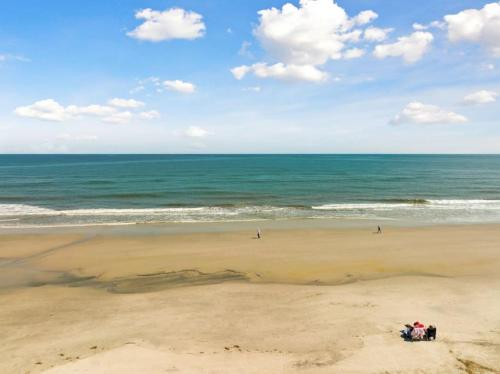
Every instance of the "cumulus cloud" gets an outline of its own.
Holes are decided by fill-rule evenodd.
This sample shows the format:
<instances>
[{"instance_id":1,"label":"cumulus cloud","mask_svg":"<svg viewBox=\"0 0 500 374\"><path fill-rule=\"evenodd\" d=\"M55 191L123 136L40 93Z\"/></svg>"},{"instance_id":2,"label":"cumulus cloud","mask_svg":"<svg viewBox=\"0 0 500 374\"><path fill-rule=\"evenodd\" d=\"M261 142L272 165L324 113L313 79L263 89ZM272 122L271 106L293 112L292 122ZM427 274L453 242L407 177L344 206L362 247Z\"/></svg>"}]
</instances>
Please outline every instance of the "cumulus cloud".
<instances>
[{"instance_id":1,"label":"cumulus cloud","mask_svg":"<svg viewBox=\"0 0 500 374\"><path fill-rule=\"evenodd\" d=\"M437 106L433 105L425 104L418 102L410 102L403 110L403 111L390 122L397 125L406 123L419 124L445 124L462 123L467 122L467 118L465 116L449 111L444 110Z\"/></svg>"},{"instance_id":2,"label":"cumulus cloud","mask_svg":"<svg viewBox=\"0 0 500 374\"><path fill-rule=\"evenodd\" d=\"M495 102L498 95L496 92L485 90L480 90L482 91L475 92L468 95L464 97L463 102L464 104L469 105L475 105L491 103Z\"/></svg>"},{"instance_id":3,"label":"cumulus cloud","mask_svg":"<svg viewBox=\"0 0 500 374\"><path fill-rule=\"evenodd\" d=\"M163 11L158 11L148 8L137 11L135 15L136 18L145 21L132 31L127 33L128 36L142 40L157 42L174 39L186 39L190 40L202 37L204 35L206 28L201 15L197 13L184 10L180 8L173 8Z\"/></svg>"},{"instance_id":4,"label":"cumulus cloud","mask_svg":"<svg viewBox=\"0 0 500 374\"><path fill-rule=\"evenodd\" d=\"M163 82L164 87L169 90L178 92L190 94L195 92L196 88L197 87L193 84L188 82L186 82L179 80L167 80Z\"/></svg>"},{"instance_id":5,"label":"cumulus cloud","mask_svg":"<svg viewBox=\"0 0 500 374\"><path fill-rule=\"evenodd\" d=\"M259 11L259 24L254 31L254 33L271 56L288 64L303 65L322 65L330 59L340 59L344 57L342 53L347 43L358 41L362 32L354 28L358 25L367 24L377 17L376 13L372 11L364 11L354 18L350 18L343 8L338 5L332 0L300 0L299 8L290 3L285 4L282 9L272 8Z\"/></svg>"},{"instance_id":6,"label":"cumulus cloud","mask_svg":"<svg viewBox=\"0 0 500 374\"><path fill-rule=\"evenodd\" d=\"M373 53L375 57L382 59L389 57L402 57L406 63L414 63L421 59L425 53L429 50L432 42L434 38L432 34L428 32L417 31L408 36L399 37L397 42L390 44L385 44L377 45Z\"/></svg>"},{"instance_id":7,"label":"cumulus cloud","mask_svg":"<svg viewBox=\"0 0 500 374\"><path fill-rule=\"evenodd\" d=\"M30 105L17 107L14 111L17 116L56 122L60 122L88 117L98 117L102 122L126 124L133 118L135 114L129 111L119 111L124 108L135 109L145 104L134 100L113 99L108 102L114 106L94 104L86 106L69 105L65 107L53 99L44 99L36 102ZM153 119L159 113L155 111L141 112L139 116L145 119Z\"/></svg>"},{"instance_id":8,"label":"cumulus cloud","mask_svg":"<svg viewBox=\"0 0 500 374\"><path fill-rule=\"evenodd\" d=\"M71 116L64 107L54 100L52 99L47 99L43 100L37 101L35 103L27 106L22 106L15 109L15 114L22 117L35 118L43 120L61 122L71 117Z\"/></svg>"},{"instance_id":9,"label":"cumulus cloud","mask_svg":"<svg viewBox=\"0 0 500 374\"><path fill-rule=\"evenodd\" d=\"M389 33L393 31L395 29L391 28L383 28L385 29L374 27L370 27L364 30L364 39L373 42L381 42L387 39Z\"/></svg>"},{"instance_id":10,"label":"cumulus cloud","mask_svg":"<svg viewBox=\"0 0 500 374\"><path fill-rule=\"evenodd\" d=\"M466 9L456 14L446 15L444 18L448 28L448 37L450 41L455 42L465 41L478 43L485 47L488 51L496 57L500 57L500 2L488 3L482 9Z\"/></svg>"},{"instance_id":11,"label":"cumulus cloud","mask_svg":"<svg viewBox=\"0 0 500 374\"><path fill-rule=\"evenodd\" d=\"M324 81L328 78L328 74L324 72L312 65L286 65L283 63L277 63L273 65L269 65L265 63L257 63L249 66L245 65L233 68L231 71L234 77L239 80L243 79L248 73L252 73L259 78L274 78L284 80L299 80L313 82L320 82Z\"/></svg>"},{"instance_id":12,"label":"cumulus cloud","mask_svg":"<svg viewBox=\"0 0 500 374\"><path fill-rule=\"evenodd\" d=\"M208 136L209 134L210 133L206 130L200 127L196 126L190 126L184 131L184 135L191 138L204 138Z\"/></svg>"},{"instance_id":13,"label":"cumulus cloud","mask_svg":"<svg viewBox=\"0 0 500 374\"><path fill-rule=\"evenodd\" d=\"M109 100L108 103L113 106L121 108L137 108L141 107L145 105L145 103L134 99L112 98L114 99Z\"/></svg>"},{"instance_id":14,"label":"cumulus cloud","mask_svg":"<svg viewBox=\"0 0 500 374\"><path fill-rule=\"evenodd\" d=\"M284 4L281 9L273 7L259 11L259 22L254 30L254 34L274 62L270 63L259 62L250 66L245 65L233 68L231 71L236 79L241 79L251 72L259 78L272 78L286 80L303 80L311 82L322 82L327 78L328 74L319 68L330 60L349 59L361 57L365 53L363 49L354 47L353 44L361 41L364 32L360 27L368 24L379 16L371 10L366 10L353 17L349 16L343 8L336 4L334 0L300 0L298 6L291 3Z\"/></svg>"}]
</instances>

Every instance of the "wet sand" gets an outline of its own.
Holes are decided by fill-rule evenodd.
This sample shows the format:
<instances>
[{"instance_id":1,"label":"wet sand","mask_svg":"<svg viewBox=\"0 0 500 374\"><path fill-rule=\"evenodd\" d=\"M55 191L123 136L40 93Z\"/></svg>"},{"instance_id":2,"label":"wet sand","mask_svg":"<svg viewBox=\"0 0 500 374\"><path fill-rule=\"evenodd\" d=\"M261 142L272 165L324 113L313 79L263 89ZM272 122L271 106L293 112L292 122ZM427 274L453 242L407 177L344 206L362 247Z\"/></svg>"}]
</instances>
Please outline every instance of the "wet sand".
<instances>
[{"instance_id":1,"label":"wet sand","mask_svg":"<svg viewBox=\"0 0 500 374\"><path fill-rule=\"evenodd\" d=\"M302 373L500 373L500 225L476 225L443 227L389 228L381 236L361 228L323 229L265 230L263 240L254 239L254 232L240 231L168 234L135 232L128 235L107 234L89 229L82 233L0 234L0 332L3 342L0 348L0 372L5 373L129 373L144 372L261 373L265 372ZM438 342L404 343L398 332L403 324L415 320L438 325Z\"/></svg>"}]
</instances>

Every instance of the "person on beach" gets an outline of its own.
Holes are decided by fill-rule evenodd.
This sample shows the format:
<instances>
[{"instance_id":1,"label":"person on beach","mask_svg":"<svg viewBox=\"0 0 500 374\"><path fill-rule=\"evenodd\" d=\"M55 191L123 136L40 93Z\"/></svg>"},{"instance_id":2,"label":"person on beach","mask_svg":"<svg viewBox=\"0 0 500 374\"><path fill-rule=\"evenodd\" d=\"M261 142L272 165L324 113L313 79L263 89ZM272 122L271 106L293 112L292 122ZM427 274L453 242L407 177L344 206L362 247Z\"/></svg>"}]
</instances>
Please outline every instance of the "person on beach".
<instances>
[{"instance_id":1,"label":"person on beach","mask_svg":"<svg viewBox=\"0 0 500 374\"><path fill-rule=\"evenodd\" d=\"M421 341L426 340L424 341L436 340L437 330L435 326L429 325L426 329L424 324L416 320L413 325L405 324L405 328L401 332L401 337L406 341Z\"/></svg>"},{"instance_id":2,"label":"person on beach","mask_svg":"<svg viewBox=\"0 0 500 374\"><path fill-rule=\"evenodd\" d=\"M411 324L406 324L404 329L401 332L403 337L405 341L410 341L412 340L412 336L413 326L409 325Z\"/></svg>"},{"instance_id":3,"label":"person on beach","mask_svg":"<svg viewBox=\"0 0 500 374\"><path fill-rule=\"evenodd\" d=\"M426 331L426 339L430 341L431 340L436 340L437 330L435 326L431 325L429 325Z\"/></svg>"},{"instance_id":4,"label":"person on beach","mask_svg":"<svg viewBox=\"0 0 500 374\"><path fill-rule=\"evenodd\" d=\"M424 340L426 333L425 325L417 321L413 325L413 329L411 334L412 338L412 340Z\"/></svg>"},{"instance_id":5,"label":"person on beach","mask_svg":"<svg viewBox=\"0 0 500 374\"><path fill-rule=\"evenodd\" d=\"M379 228L377 230L377 234L382 234L382 230L380 226L376 227Z\"/></svg>"},{"instance_id":6,"label":"person on beach","mask_svg":"<svg viewBox=\"0 0 500 374\"><path fill-rule=\"evenodd\" d=\"M258 229L257 230L257 239L261 239L261 232L260 228Z\"/></svg>"}]
</instances>

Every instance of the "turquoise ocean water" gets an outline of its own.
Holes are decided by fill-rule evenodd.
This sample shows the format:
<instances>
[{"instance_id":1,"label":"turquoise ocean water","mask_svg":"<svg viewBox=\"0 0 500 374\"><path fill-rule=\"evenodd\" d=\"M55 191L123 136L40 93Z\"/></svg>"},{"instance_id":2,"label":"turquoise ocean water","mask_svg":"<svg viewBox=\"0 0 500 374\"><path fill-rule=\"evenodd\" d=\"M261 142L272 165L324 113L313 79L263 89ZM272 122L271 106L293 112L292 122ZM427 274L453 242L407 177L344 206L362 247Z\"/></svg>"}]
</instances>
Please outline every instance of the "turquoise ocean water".
<instances>
[{"instance_id":1,"label":"turquoise ocean water","mask_svg":"<svg viewBox=\"0 0 500 374\"><path fill-rule=\"evenodd\" d=\"M0 155L0 227L74 226L145 223L317 219L360 220L376 220L381 222L462 223L500 222L500 156L430 155Z\"/></svg>"}]
</instances>

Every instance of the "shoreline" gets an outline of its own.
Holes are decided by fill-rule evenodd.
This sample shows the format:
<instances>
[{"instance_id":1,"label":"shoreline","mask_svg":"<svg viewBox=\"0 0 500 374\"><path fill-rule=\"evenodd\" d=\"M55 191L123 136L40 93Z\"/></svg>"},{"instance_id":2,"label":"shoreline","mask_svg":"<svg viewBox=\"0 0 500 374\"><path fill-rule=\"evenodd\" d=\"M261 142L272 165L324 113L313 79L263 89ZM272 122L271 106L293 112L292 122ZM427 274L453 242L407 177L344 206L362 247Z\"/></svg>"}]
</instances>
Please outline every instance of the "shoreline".
<instances>
[{"instance_id":1,"label":"shoreline","mask_svg":"<svg viewBox=\"0 0 500 374\"><path fill-rule=\"evenodd\" d=\"M355 218L351 219L341 218L312 218L304 219L272 219L229 221L210 221L145 223L141 222L131 223L79 224L72 225L26 226L0 226L0 235L31 234L54 234L77 233L83 234L87 233L108 234L126 234L130 232L137 234L163 234L201 233L220 232L255 231L259 228L266 230L306 230L323 229L327 230L372 229L378 226L389 229L448 227L463 227L500 226L500 222L493 221L481 222L422 222L413 220L371 219L363 219Z\"/></svg>"}]
</instances>

